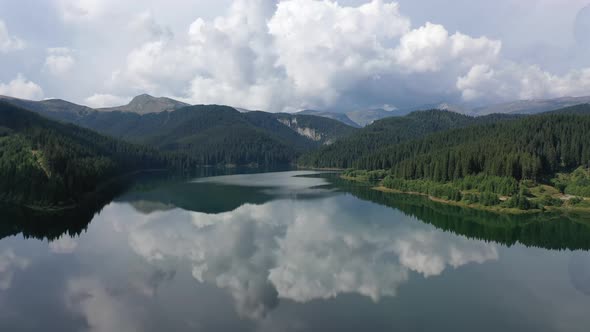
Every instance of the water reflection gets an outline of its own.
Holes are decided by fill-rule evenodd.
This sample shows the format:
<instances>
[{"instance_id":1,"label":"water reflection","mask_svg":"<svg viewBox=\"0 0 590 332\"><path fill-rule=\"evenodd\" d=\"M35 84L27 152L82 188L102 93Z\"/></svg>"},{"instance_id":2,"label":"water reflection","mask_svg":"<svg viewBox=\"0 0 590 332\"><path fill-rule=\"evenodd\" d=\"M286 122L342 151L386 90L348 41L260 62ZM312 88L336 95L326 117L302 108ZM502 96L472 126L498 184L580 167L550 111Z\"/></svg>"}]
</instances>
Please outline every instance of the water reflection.
<instances>
[{"instance_id":1,"label":"water reflection","mask_svg":"<svg viewBox=\"0 0 590 332\"><path fill-rule=\"evenodd\" d=\"M516 215L500 214L446 205L431 201L425 197L381 192L373 190L367 186L355 184L332 176L330 180L337 184L341 190L348 192L361 199L370 201L402 211L406 215L416 217L422 222L430 224L442 230L451 232L471 238L498 243L509 246L517 244L556 250L590 250L590 217L586 214L564 213L554 214L550 213L527 215Z\"/></svg>"},{"instance_id":2,"label":"water reflection","mask_svg":"<svg viewBox=\"0 0 590 332\"><path fill-rule=\"evenodd\" d=\"M13 277L16 270L23 270L28 267L30 261L26 258L18 256L10 249L7 249L0 253L0 290L8 290L11 286Z\"/></svg>"},{"instance_id":3,"label":"water reflection","mask_svg":"<svg viewBox=\"0 0 590 332\"><path fill-rule=\"evenodd\" d=\"M536 331L584 331L590 322L586 311L590 304L589 253L582 251L573 252L528 248L521 244L556 249L582 249L587 245L585 223L563 218L549 221L503 217L445 207L406 196L386 195L324 177L292 177L303 173L274 174L211 178L195 181L172 179L146 179L98 211L90 224L64 230L50 227L45 236L40 228L4 225L6 237L0 241L0 330L15 331L194 331L233 331L420 330L495 331L501 330ZM23 230L47 241L26 240L15 234Z\"/></svg>"},{"instance_id":4,"label":"water reflection","mask_svg":"<svg viewBox=\"0 0 590 332\"><path fill-rule=\"evenodd\" d=\"M469 263L480 263L499 258L495 246L439 232L433 228L406 217L401 212L366 208L366 203L349 196L328 197L314 200L300 200L282 199L259 205L245 204L232 211L214 214L181 210L162 211L146 216L135 214L125 218L136 223L117 224L117 228L129 235L129 244L138 255L153 263L174 259L182 259L191 265L192 275L197 281L210 283L228 291L234 300L238 313L243 317L260 318L277 305L280 298L300 302L332 298L344 293L357 293L377 301L384 296L394 296L400 284L408 280L410 273L416 273L428 278L439 275L448 267L457 268ZM291 187L284 178L282 191L306 192L311 188L324 183L321 179L306 179ZM206 183L221 181L230 186L246 186L249 182L243 177L236 177L236 183L231 182L231 178L208 179Z\"/></svg>"}]
</instances>

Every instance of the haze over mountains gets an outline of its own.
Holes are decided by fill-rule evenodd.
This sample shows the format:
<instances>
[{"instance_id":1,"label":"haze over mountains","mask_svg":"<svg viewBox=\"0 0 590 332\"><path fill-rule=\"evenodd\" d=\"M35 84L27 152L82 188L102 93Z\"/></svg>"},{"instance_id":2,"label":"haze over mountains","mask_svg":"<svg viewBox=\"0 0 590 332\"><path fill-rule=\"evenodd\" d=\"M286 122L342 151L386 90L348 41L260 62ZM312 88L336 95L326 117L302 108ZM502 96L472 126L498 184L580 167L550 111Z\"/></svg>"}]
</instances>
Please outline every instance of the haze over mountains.
<instances>
[{"instance_id":1,"label":"haze over mountains","mask_svg":"<svg viewBox=\"0 0 590 332\"><path fill-rule=\"evenodd\" d=\"M495 113L520 114L532 114L545 112L582 104L586 104L590 103L590 96L584 96L582 97L566 97L551 99L544 99L522 100L491 105L474 109L470 111L471 114L478 115L483 115Z\"/></svg>"},{"instance_id":2,"label":"haze over mountains","mask_svg":"<svg viewBox=\"0 0 590 332\"><path fill-rule=\"evenodd\" d=\"M378 108L363 109L345 112L314 110L304 110L294 113L298 115L310 115L332 119L352 127L361 128L371 124L376 121L387 117L404 116L415 111L434 109L445 110L475 116L494 114L534 114L582 104L590 103L590 95L580 97L566 97L551 99L543 99L521 100L477 107L471 107L446 103L425 104L412 107L389 110ZM132 113L140 115L153 114L181 109L190 105L180 101L165 97L154 97L147 94L143 94L135 97L126 105L95 109L60 99L50 99L38 101L27 100L4 96L0 96L0 100L5 100L13 104L63 121L74 122L95 112L115 112ZM241 108L231 107L241 113L249 113L254 111Z\"/></svg>"}]
</instances>

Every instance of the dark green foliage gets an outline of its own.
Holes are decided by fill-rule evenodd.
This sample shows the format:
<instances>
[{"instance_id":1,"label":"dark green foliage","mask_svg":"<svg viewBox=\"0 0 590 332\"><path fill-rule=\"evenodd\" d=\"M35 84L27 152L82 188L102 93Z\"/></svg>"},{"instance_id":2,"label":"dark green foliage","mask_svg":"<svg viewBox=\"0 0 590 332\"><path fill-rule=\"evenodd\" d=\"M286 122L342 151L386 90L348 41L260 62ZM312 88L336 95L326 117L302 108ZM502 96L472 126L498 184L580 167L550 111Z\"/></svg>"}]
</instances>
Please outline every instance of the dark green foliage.
<instances>
[{"instance_id":1,"label":"dark green foliage","mask_svg":"<svg viewBox=\"0 0 590 332\"><path fill-rule=\"evenodd\" d=\"M514 178L494 176L490 176L483 174L479 174L474 176L470 175L460 179L454 180L453 183L461 190L475 190L481 192L488 192L508 196L513 194L518 191L519 184Z\"/></svg>"},{"instance_id":2,"label":"dark green foliage","mask_svg":"<svg viewBox=\"0 0 590 332\"><path fill-rule=\"evenodd\" d=\"M479 124L493 123L516 119L520 116L500 115L492 115L481 117L472 117L448 111L434 110L413 112L403 117L393 117L380 120L329 146L324 147L317 151L305 155L300 158L299 163L306 166L323 167L367 169L368 161L360 162L373 153L381 151L388 147L393 147L401 143L420 138L433 133L456 128L462 128ZM369 169L384 169L390 167L383 165L377 164L386 160L378 160L371 157L375 161Z\"/></svg>"},{"instance_id":3,"label":"dark green foliage","mask_svg":"<svg viewBox=\"0 0 590 332\"><path fill-rule=\"evenodd\" d=\"M500 204L500 199L499 201L498 195L495 194L490 192L482 192L479 198L479 202L484 205L487 206L494 206Z\"/></svg>"},{"instance_id":4,"label":"dark green foliage","mask_svg":"<svg viewBox=\"0 0 590 332\"><path fill-rule=\"evenodd\" d=\"M559 174L557 178L553 180L554 185L561 191L566 194L579 196L590 197L590 169L580 167L570 174Z\"/></svg>"},{"instance_id":5,"label":"dark green foliage","mask_svg":"<svg viewBox=\"0 0 590 332\"><path fill-rule=\"evenodd\" d=\"M375 182L382 180L387 176L387 172L383 170L376 170L372 171L360 170L348 169L342 173L345 177L349 177L357 179L362 181Z\"/></svg>"},{"instance_id":6,"label":"dark green foliage","mask_svg":"<svg viewBox=\"0 0 590 332\"><path fill-rule=\"evenodd\" d=\"M99 183L120 174L144 168L159 168L171 166L178 157L165 156L151 149L118 141L72 125L66 125L49 120L30 112L0 101L0 127L9 129L4 131L4 136L0 137L0 200L28 204L43 205L47 206L69 204L77 200L85 193L95 190Z\"/></svg>"},{"instance_id":7,"label":"dark green foliage","mask_svg":"<svg viewBox=\"0 0 590 332\"><path fill-rule=\"evenodd\" d=\"M564 201L558 198L555 198L550 195L544 195L539 202L541 205L546 206L550 206L559 207L563 206L564 202Z\"/></svg>"},{"instance_id":8,"label":"dark green foliage","mask_svg":"<svg viewBox=\"0 0 590 332\"><path fill-rule=\"evenodd\" d=\"M505 206L509 208L514 208L524 210L528 210L534 208L534 205L528 200L526 196L521 193L518 193L514 195L507 201L506 200Z\"/></svg>"},{"instance_id":9,"label":"dark green foliage","mask_svg":"<svg viewBox=\"0 0 590 332\"><path fill-rule=\"evenodd\" d=\"M514 121L459 129L433 134L421 139L397 145L374 153L355 162L355 168L364 169L391 169L393 176L410 179L428 179L441 182L454 180L481 173L494 176L511 177L518 180L525 179L537 180L550 177L557 172L564 169L571 169L590 163L590 116L582 115L573 115L550 114L529 117Z\"/></svg>"},{"instance_id":10,"label":"dark green foliage","mask_svg":"<svg viewBox=\"0 0 590 332\"><path fill-rule=\"evenodd\" d=\"M383 185L387 188L398 190L403 192L420 193L443 199L455 201L460 201L462 197L461 191L451 184L444 184L426 180L406 180L387 176L383 181Z\"/></svg>"},{"instance_id":11,"label":"dark green foliage","mask_svg":"<svg viewBox=\"0 0 590 332\"><path fill-rule=\"evenodd\" d=\"M135 113L115 111L109 112L93 110L73 116L70 112L47 111L31 103L25 104L43 115L57 120L69 122L107 135L134 143L147 145L167 152L182 152L203 165L232 164L258 164L271 165L293 163L301 153L351 134L356 129L334 120L316 116L305 115L278 114L262 112L241 113L231 107L215 105L199 105L186 107L173 111L140 115ZM299 128L318 134L312 139L297 132Z\"/></svg>"}]
</instances>

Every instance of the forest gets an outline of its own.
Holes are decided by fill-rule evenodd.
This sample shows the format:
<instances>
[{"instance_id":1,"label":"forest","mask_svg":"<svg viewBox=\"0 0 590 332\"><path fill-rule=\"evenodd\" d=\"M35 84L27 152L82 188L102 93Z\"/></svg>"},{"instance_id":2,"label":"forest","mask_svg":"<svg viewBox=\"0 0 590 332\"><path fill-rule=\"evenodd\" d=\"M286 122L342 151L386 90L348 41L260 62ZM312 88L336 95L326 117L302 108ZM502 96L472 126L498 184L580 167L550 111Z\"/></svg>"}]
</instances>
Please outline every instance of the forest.
<instances>
[{"instance_id":1,"label":"forest","mask_svg":"<svg viewBox=\"0 0 590 332\"><path fill-rule=\"evenodd\" d=\"M178 168L196 163L183 155L165 154L148 147L127 143L113 139L73 125L59 123L45 118L33 113L5 103L0 102L0 200L2 201L46 207L71 205L84 195L96 189L99 184L116 176L142 169L159 168Z\"/></svg>"},{"instance_id":2,"label":"forest","mask_svg":"<svg viewBox=\"0 0 590 332\"><path fill-rule=\"evenodd\" d=\"M359 168L358 161L372 154L380 154L387 147L394 147L399 144L417 139L434 133L481 124L495 123L514 120L520 118L520 115L495 114L481 117L474 117L448 111L437 110L415 111L403 117L393 117L382 119L339 140L335 143L303 155L299 160L299 164L306 166L325 168Z\"/></svg>"},{"instance_id":3,"label":"forest","mask_svg":"<svg viewBox=\"0 0 590 332\"><path fill-rule=\"evenodd\" d=\"M525 210L567 206L590 207L585 197L590 197L590 105L581 105L544 114L513 118L508 121L496 121L429 133L417 138L375 149L366 148L358 157L344 162L354 168L344 173L344 177L377 183L383 187L397 191L419 193L453 202L487 207L496 206L509 209ZM319 159L312 159L319 165L333 165L343 162L340 158L329 160L327 155ZM364 146L362 141L355 146Z\"/></svg>"}]
</instances>

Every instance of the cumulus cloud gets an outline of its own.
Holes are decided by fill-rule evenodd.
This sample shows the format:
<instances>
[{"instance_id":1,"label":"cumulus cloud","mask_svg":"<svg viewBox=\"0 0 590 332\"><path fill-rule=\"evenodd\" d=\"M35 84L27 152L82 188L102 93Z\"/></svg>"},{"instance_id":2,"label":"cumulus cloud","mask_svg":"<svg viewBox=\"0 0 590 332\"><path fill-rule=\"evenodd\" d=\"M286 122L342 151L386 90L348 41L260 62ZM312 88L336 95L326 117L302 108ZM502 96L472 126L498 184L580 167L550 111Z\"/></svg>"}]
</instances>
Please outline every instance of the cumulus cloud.
<instances>
[{"instance_id":1,"label":"cumulus cloud","mask_svg":"<svg viewBox=\"0 0 590 332\"><path fill-rule=\"evenodd\" d=\"M502 42L482 36L474 37L458 32L450 34L443 25L428 23L413 29L410 19L403 15L398 3L374 0L358 6L344 6L329 0L285 0L281 1L235 0L226 15L208 21L198 17L189 27L187 35L181 38L174 37L154 21L152 15L143 13L136 24L152 32L153 38L128 53L125 68L113 72L112 80L120 85L158 94L172 94L190 103L220 103L253 109L276 111L344 106L346 102L403 104L420 98L458 99L473 102L513 98L521 96L547 96L588 91L581 74L574 72L562 76L540 73L553 78L537 83L532 68L514 63L510 66L501 56ZM492 80L515 89L510 93L485 94L481 91L494 83L479 80L477 75L484 67L497 73ZM559 84L549 90L532 85Z\"/></svg>"},{"instance_id":2,"label":"cumulus cloud","mask_svg":"<svg viewBox=\"0 0 590 332\"><path fill-rule=\"evenodd\" d=\"M94 108L98 108L118 106L126 104L132 99L128 97L122 97L114 95L108 94L95 94L85 99L85 103L89 106Z\"/></svg>"},{"instance_id":3,"label":"cumulus cloud","mask_svg":"<svg viewBox=\"0 0 590 332\"><path fill-rule=\"evenodd\" d=\"M495 67L487 65L477 65L472 67L466 75L458 78L457 87L462 93L463 100L484 100L491 102L498 100L531 99L566 96L580 96L587 95L590 91L590 68L575 70L561 76L555 75L543 70L537 66L523 66L511 62L507 62Z\"/></svg>"},{"instance_id":4,"label":"cumulus cloud","mask_svg":"<svg viewBox=\"0 0 590 332\"><path fill-rule=\"evenodd\" d=\"M433 71L440 71L444 65L453 64L457 61L456 65L467 67L477 64L486 63L493 63L497 58L501 49L501 42L489 39L485 37L475 38L459 33L449 36L447 31L443 26L430 23L426 23L423 27L410 31L401 38L400 45L396 48L394 52L397 62L404 70L420 72Z\"/></svg>"},{"instance_id":5,"label":"cumulus cloud","mask_svg":"<svg viewBox=\"0 0 590 332\"><path fill-rule=\"evenodd\" d=\"M4 95L18 98L29 99L37 100L42 99L44 94L42 88L37 84L33 82L26 79L22 74L18 74L17 77L8 83L0 83L0 95Z\"/></svg>"},{"instance_id":6,"label":"cumulus cloud","mask_svg":"<svg viewBox=\"0 0 590 332\"><path fill-rule=\"evenodd\" d=\"M330 298L347 293L359 294L377 301L384 296L395 296L400 285L409 280L411 273L418 273L426 277L436 277L450 267L457 268L470 263L481 263L499 258L495 246L437 231L433 227L414 222L391 222L392 210L376 206L363 210L363 216L358 215L358 208L341 196L312 201L281 200L261 205L244 205L231 212L211 214L173 210L140 217L141 222L134 225L126 223L130 246L137 254L154 263L171 258L179 258L190 263L194 280L212 284L227 291L233 298L237 312L243 317L260 319L278 305L280 298L300 302ZM360 217L370 223L358 223ZM399 219L408 218L398 212Z\"/></svg>"},{"instance_id":7,"label":"cumulus cloud","mask_svg":"<svg viewBox=\"0 0 590 332\"><path fill-rule=\"evenodd\" d=\"M68 46L79 51L74 54L46 55L45 69L64 78L75 74L70 69L76 64L76 74L96 78L73 89L67 85L61 90L83 94L80 99L92 99L94 95L129 96L145 93L174 97L189 103L215 103L269 111L288 111L306 108L344 110L388 104L399 108L444 101L477 104L527 97L536 98L588 94L590 86L586 83L583 53L556 72L534 63L544 57L509 58L515 53L502 48L507 44L489 29L470 29L478 31L492 32L489 36L467 32L436 22L437 14L430 19L412 20L412 4L383 0L348 1L346 5L333 0L227 0L205 5L176 3L165 7L162 2L98 0L57 0L57 11L73 35L93 36L102 45L90 44L86 38L78 38L77 44ZM0 45L23 46L0 26ZM575 23L578 44L586 42L579 37L588 16L581 11ZM515 1L504 0L502 7L512 6L519 14L524 7ZM225 13L216 16L201 7L226 7ZM552 1L537 0L538 7L557 9ZM118 38L109 38L115 32ZM65 86L71 80L62 80Z\"/></svg>"},{"instance_id":8,"label":"cumulus cloud","mask_svg":"<svg viewBox=\"0 0 590 332\"><path fill-rule=\"evenodd\" d=\"M25 47L25 43L20 39L14 36L10 35L8 30L4 21L0 20L0 53L4 53L12 51L17 50L23 49Z\"/></svg>"},{"instance_id":9,"label":"cumulus cloud","mask_svg":"<svg viewBox=\"0 0 590 332\"><path fill-rule=\"evenodd\" d=\"M67 48L51 48L47 50L48 54L46 58L44 67L52 74L56 76L62 76L70 71L75 64L75 60L71 50Z\"/></svg>"},{"instance_id":10,"label":"cumulus cloud","mask_svg":"<svg viewBox=\"0 0 590 332\"><path fill-rule=\"evenodd\" d=\"M81 315L87 324L87 331L92 332L125 331L139 331L143 330L139 322L144 321L140 318L131 316L134 312L131 305L127 304L110 289L104 286L98 279L84 277L75 279L68 280L66 285L65 296L66 307L73 312Z\"/></svg>"},{"instance_id":11,"label":"cumulus cloud","mask_svg":"<svg viewBox=\"0 0 590 332\"><path fill-rule=\"evenodd\" d=\"M6 290L10 288L14 275L17 270L23 270L27 268L30 263L29 259L21 257L15 254L12 250L8 249L0 253L0 290Z\"/></svg>"},{"instance_id":12,"label":"cumulus cloud","mask_svg":"<svg viewBox=\"0 0 590 332\"><path fill-rule=\"evenodd\" d=\"M49 248L51 252L58 254L70 254L74 252L78 245L78 241L73 238L69 236L65 235L60 238L49 243Z\"/></svg>"}]
</instances>

